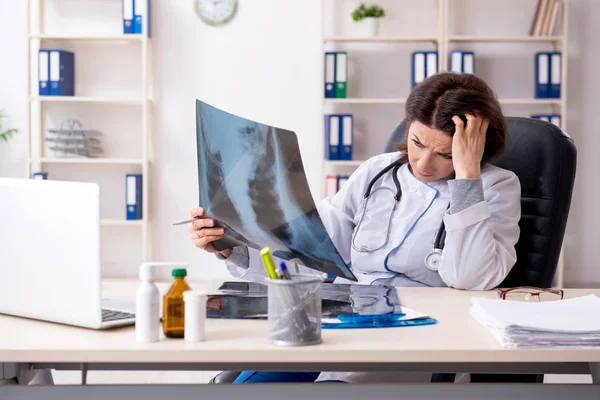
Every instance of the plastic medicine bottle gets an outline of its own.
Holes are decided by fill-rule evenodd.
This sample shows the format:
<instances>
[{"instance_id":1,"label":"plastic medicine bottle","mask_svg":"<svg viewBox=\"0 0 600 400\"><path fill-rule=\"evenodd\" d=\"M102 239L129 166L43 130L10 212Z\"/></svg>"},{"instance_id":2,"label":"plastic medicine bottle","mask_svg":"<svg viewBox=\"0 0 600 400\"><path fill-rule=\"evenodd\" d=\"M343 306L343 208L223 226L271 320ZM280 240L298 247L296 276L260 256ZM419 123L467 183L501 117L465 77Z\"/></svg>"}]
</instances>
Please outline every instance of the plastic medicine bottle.
<instances>
[{"instance_id":1,"label":"plastic medicine bottle","mask_svg":"<svg viewBox=\"0 0 600 400\"><path fill-rule=\"evenodd\" d=\"M154 282L155 278L154 273L154 265L150 263L145 263L140 266L140 274L139 272L140 283L136 295L136 306L135 329L137 342L146 343L157 342L159 339L159 322L160 318L159 299L159 291Z\"/></svg>"}]
</instances>

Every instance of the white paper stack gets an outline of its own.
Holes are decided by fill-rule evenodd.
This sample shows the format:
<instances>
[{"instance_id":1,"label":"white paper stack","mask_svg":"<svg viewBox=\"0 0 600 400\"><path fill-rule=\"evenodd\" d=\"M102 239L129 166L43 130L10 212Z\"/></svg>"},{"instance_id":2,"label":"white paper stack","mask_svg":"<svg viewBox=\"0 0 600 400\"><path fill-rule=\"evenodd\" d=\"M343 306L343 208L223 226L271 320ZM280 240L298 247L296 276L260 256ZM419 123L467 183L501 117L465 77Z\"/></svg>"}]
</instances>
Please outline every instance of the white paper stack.
<instances>
[{"instance_id":1,"label":"white paper stack","mask_svg":"<svg viewBox=\"0 0 600 400\"><path fill-rule=\"evenodd\" d=\"M470 313L477 321L486 326L505 348L531 348L600 347L600 298L594 295L589 295L571 299L547 302L522 302L473 297Z\"/></svg>"}]
</instances>

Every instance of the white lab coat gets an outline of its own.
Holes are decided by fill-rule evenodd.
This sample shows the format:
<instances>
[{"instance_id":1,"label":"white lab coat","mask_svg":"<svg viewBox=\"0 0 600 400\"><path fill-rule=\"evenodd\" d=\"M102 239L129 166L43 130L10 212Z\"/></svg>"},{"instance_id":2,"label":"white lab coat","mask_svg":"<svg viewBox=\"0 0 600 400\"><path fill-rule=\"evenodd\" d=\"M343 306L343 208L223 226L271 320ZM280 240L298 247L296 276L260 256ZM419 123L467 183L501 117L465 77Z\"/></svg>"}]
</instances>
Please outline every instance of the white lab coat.
<instances>
[{"instance_id":1,"label":"white lab coat","mask_svg":"<svg viewBox=\"0 0 600 400\"><path fill-rule=\"evenodd\" d=\"M363 212L365 190L373 177L385 167L401 156L400 152L377 155L361 165L337 194L322 201L318 207L319 214L333 242L344 260L349 263L360 284L383 284L395 286L447 286L460 289L485 290L498 286L508 274L516 260L515 245L519 237L520 201L520 185L515 173L490 165L485 165L481 172L485 200L452 215L448 213L450 193L447 179L426 184L418 181L404 163L397 173L403 194L393 215L388 243L380 249L369 253L356 251L352 246L352 237ZM390 170L374 184L364 218L355 238L357 249L362 245L377 249L383 242L396 190ZM257 251L249 248L249 265L247 269L228 263L228 268L234 277L262 281L265 275ZM437 272L429 270L424 263L425 256L433 249L434 238L443 217L446 228L446 238L441 264ZM316 273L302 266L294 266L298 272ZM335 282L349 282L339 278Z\"/></svg>"},{"instance_id":2,"label":"white lab coat","mask_svg":"<svg viewBox=\"0 0 600 400\"><path fill-rule=\"evenodd\" d=\"M322 201L318 207L319 214L334 244L345 261L351 263L351 267L360 284L384 284L394 286L447 286L460 289L485 290L499 285L508 274L516 260L515 245L519 237L520 201L520 185L515 173L490 165L483 166L481 173L484 200L454 214L449 214L450 191L448 181L442 180L427 184L418 181L405 164L398 170L398 179L403 193L393 215L388 243L380 249L369 253L356 251L352 246L352 235L356 233L356 247L378 248L385 239L385 232L396 191L391 172L384 174L372 188L371 195L360 229L357 226L363 212L365 190L373 177L385 167L400 157L400 152L377 155L361 165L337 194ZM378 372L322 372L316 381L339 380L351 383L370 382L430 382L431 373ZM227 267L235 278L263 281L264 271L257 251L250 248L246 268L228 262ZM447 231L441 264L437 272L430 271L424 264L425 257L433 248L433 242L443 217ZM316 271L295 264L296 272L311 273ZM349 282L339 277L336 282Z\"/></svg>"}]
</instances>

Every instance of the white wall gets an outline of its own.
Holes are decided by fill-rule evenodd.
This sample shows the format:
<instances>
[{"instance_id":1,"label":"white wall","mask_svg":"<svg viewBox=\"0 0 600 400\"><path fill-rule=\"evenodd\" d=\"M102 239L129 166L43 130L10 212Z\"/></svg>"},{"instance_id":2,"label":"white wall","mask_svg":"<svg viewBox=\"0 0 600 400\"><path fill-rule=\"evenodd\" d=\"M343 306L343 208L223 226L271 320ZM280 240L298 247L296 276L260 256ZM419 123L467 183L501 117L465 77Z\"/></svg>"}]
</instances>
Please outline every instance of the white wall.
<instances>
[{"instance_id":1,"label":"white wall","mask_svg":"<svg viewBox=\"0 0 600 400\"><path fill-rule=\"evenodd\" d=\"M321 99L322 59L320 44L320 1L261 0L241 1L237 17L226 27L210 28L195 17L191 1L154 0L153 28L155 92L154 113L155 153L152 197L155 223L155 260L185 260L191 263L190 273L194 278L227 277L219 262L194 248L184 227L172 227L171 222L184 217L198 202L194 144L195 140L194 100L198 98L237 114L297 131L311 189L316 198L320 193L321 141ZM579 149L578 175L566 241L566 281L571 284L600 285L600 272L596 266L594 225L600 224L600 215L596 211L597 186L588 184L597 182L595 159L600 140L594 132L595 95L600 85L597 74L600 55L592 40L600 31L591 18L600 12L600 2L593 0L576 0L570 6L569 101L568 127ZM0 41L3 54L9 54L0 65L0 108L8 109L13 126L25 129L26 104L25 8L25 0L0 0ZM397 50L388 46L377 48L357 47L350 57L350 75L354 74L355 90L362 95L398 97L407 95L408 77L404 63L411 51L421 46L397 45ZM479 54L478 71L501 96L529 97L533 86L531 74L522 74L531 64L533 45L471 46ZM458 6L468 10L452 17L458 33L526 34L535 1L512 0L500 3L491 1L485 7L477 0L458 0ZM392 125L404 115L396 106L359 107L349 106L339 108L357 113L358 142L367 144L371 154L381 148ZM111 228L106 241L125 235L125 239L111 243L106 274L135 275L137 264L126 241L135 242L140 234L135 229ZM388 20L399 21L404 34L424 33L427 6L416 0L402 2L414 9L402 11L397 2L381 1L390 10ZM0 176L24 176L26 155L24 135L19 135L8 143L0 143ZM100 178L112 192L121 189L121 170L101 172ZM505 110L508 115L522 115L541 110L511 107ZM391 84L359 85L368 78L387 79ZM107 56L113 50L103 46L98 52ZM93 5L104 4L104 0L88 0ZM392 26L387 22L382 29L391 33ZM119 177L115 184L110 182L115 173ZM128 262L124 264L114 261L124 257ZM120 0L106 0L118 4Z\"/></svg>"}]
</instances>

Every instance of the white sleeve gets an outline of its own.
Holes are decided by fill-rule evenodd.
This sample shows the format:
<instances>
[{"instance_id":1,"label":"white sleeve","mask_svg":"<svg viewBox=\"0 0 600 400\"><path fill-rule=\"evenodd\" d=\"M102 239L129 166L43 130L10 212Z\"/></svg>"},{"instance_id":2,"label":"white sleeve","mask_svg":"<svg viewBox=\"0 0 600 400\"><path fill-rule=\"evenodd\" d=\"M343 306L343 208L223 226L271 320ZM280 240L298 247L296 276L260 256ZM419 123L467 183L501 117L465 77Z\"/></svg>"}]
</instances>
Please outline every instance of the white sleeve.
<instances>
[{"instance_id":1,"label":"white sleeve","mask_svg":"<svg viewBox=\"0 0 600 400\"><path fill-rule=\"evenodd\" d=\"M496 179L484 191L485 200L454 214L445 213L444 220L446 231L445 245L439 272L441 278L449 287L472 290L487 290L498 286L506 277L516 262L516 253L515 246L519 238L520 230L518 225L521 214L521 190L518 178L511 171L502 170L493 173Z\"/></svg>"}]
</instances>

